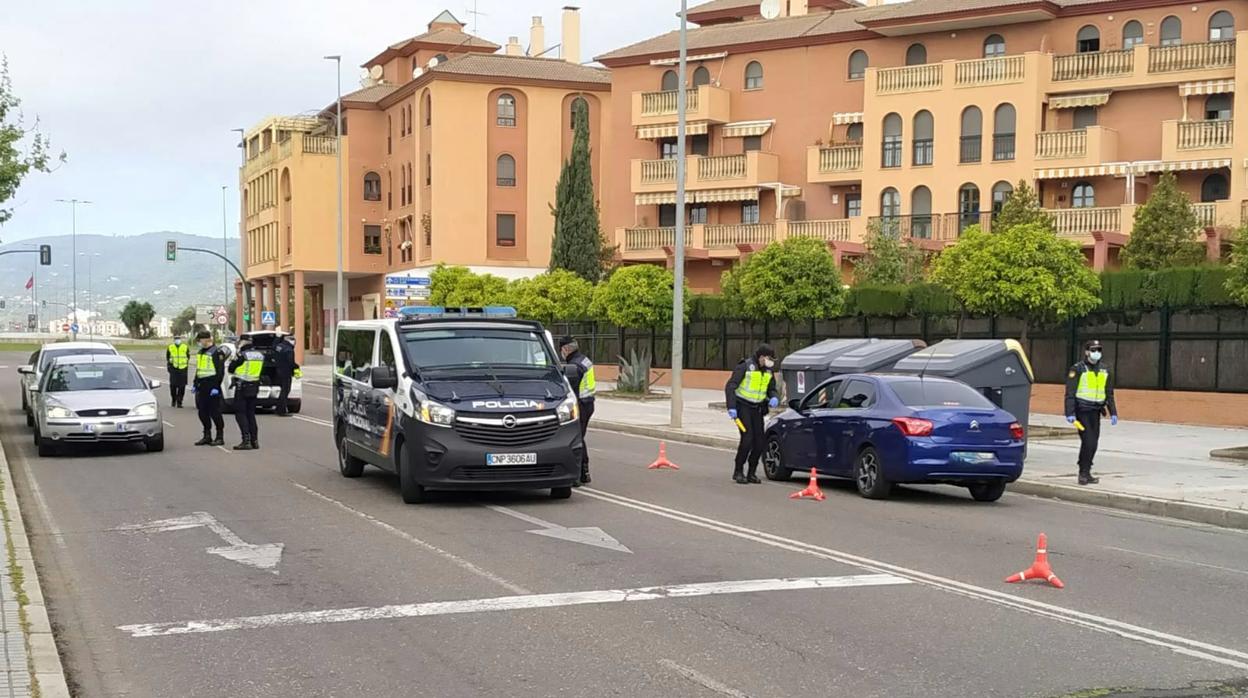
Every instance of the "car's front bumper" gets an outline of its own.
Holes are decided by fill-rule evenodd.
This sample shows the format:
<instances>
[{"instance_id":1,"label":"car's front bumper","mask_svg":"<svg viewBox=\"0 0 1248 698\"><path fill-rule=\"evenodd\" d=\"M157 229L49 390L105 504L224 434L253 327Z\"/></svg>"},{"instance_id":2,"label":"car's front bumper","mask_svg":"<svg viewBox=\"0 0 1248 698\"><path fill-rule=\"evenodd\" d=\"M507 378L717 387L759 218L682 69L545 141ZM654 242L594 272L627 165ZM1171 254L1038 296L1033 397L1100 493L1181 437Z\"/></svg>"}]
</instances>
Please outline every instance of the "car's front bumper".
<instances>
[{"instance_id":1,"label":"car's front bumper","mask_svg":"<svg viewBox=\"0 0 1248 698\"><path fill-rule=\"evenodd\" d=\"M163 435L163 424L158 415L154 417L134 417L130 416L44 420L40 427L40 437L64 443L121 443L146 441Z\"/></svg>"}]
</instances>

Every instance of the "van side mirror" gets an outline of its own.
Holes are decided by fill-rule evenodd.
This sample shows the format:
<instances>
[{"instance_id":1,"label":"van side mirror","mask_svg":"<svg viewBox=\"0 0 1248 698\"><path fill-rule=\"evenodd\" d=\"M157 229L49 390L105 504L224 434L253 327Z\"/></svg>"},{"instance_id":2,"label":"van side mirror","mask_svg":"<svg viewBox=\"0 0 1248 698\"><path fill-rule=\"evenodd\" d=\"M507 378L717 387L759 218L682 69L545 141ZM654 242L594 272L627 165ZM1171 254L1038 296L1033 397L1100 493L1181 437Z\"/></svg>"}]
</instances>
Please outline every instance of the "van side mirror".
<instances>
[{"instance_id":1,"label":"van side mirror","mask_svg":"<svg viewBox=\"0 0 1248 698\"><path fill-rule=\"evenodd\" d=\"M572 364L566 364L561 367L562 374L567 378L570 384L571 383L579 378L579 370L577 366ZM577 386L573 385L574 390Z\"/></svg>"},{"instance_id":2,"label":"van side mirror","mask_svg":"<svg viewBox=\"0 0 1248 698\"><path fill-rule=\"evenodd\" d=\"M24 365L17 368L18 373L22 375L32 375L34 372L33 365Z\"/></svg>"},{"instance_id":3,"label":"van side mirror","mask_svg":"<svg viewBox=\"0 0 1248 698\"><path fill-rule=\"evenodd\" d=\"M797 412L801 412L801 399L794 398L796 399L791 399L788 403L789 408Z\"/></svg>"},{"instance_id":4,"label":"van side mirror","mask_svg":"<svg viewBox=\"0 0 1248 698\"><path fill-rule=\"evenodd\" d=\"M396 389L398 384L397 377L392 369L388 366L375 366L371 372L371 384L374 389Z\"/></svg>"}]
</instances>

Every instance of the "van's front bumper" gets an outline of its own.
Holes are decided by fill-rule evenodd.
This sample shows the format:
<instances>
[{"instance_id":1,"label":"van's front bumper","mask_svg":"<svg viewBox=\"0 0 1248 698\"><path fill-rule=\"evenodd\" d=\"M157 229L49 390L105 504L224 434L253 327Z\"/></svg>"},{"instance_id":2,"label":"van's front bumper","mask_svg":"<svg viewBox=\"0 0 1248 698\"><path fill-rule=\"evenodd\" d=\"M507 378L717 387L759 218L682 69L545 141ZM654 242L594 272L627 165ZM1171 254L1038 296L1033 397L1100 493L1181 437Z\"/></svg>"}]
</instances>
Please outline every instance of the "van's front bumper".
<instances>
[{"instance_id":1,"label":"van's front bumper","mask_svg":"<svg viewBox=\"0 0 1248 698\"><path fill-rule=\"evenodd\" d=\"M577 422L560 425L551 436L535 444L511 446L487 446L470 440L454 428L433 426L407 418L403 426L405 443L404 454L418 483L433 489L460 490L510 490L567 487L579 479L585 446ZM488 465L487 460L490 454L535 454L536 463L520 465Z\"/></svg>"}]
</instances>

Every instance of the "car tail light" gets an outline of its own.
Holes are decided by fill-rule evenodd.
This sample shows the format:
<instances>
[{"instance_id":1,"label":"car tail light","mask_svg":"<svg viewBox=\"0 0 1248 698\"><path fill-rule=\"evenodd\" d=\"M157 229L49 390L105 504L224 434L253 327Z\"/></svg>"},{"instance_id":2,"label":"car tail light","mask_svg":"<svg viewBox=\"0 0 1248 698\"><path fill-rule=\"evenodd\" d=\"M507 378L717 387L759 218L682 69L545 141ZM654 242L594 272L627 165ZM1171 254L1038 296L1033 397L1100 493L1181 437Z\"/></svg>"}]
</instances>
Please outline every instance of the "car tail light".
<instances>
[{"instance_id":1,"label":"car tail light","mask_svg":"<svg viewBox=\"0 0 1248 698\"><path fill-rule=\"evenodd\" d=\"M1023 440L1025 435L1024 429L1020 423L1016 422L1010 425L1010 430L1013 440Z\"/></svg>"},{"instance_id":2,"label":"car tail light","mask_svg":"<svg viewBox=\"0 0 1248 698\"><path fill-rule=\"evenodd\" d=\"M933 429L933 423L929 420L907 417L899 417L891 421L907 436L931 436Z\"/></svg>"}]
</instances>

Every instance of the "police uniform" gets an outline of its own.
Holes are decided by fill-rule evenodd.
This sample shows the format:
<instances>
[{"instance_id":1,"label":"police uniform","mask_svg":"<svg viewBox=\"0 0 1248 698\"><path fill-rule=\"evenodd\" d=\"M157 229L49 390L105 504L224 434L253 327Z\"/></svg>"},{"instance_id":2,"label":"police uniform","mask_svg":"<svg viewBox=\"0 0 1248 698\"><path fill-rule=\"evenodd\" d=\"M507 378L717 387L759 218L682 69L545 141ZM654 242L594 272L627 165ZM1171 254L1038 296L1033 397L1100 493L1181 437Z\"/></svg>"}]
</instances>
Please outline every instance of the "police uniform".
<instances>
[{"instance_id":1,"label":"police uniform","mask_svg":"<svg viewBox=\"0 0 1248 698\"><path fill-rule=\"evenodd\" d=\"M196 445L224 445L221 388L225 367L223 357L219 348L215 346L201 347L195 358L195 370L193 386L196 406L203 430L203 437ZM216 437L212 439L212 430L215 425Z\"/></svg>"},{"instance_id":2,"label":"police uniform","mask_svg":"<svg viewBox=\"0 0 1248 698\"><path fill-rule=\"evenodd\" d=\"M1073 365L1068 372L1065 395L1065 413L1069 419L1072 415L1078 424L1081 444L1078 460L1079 476L1082 485L1092 481L1091 470L1099 442L1102 416L1107 414L1116 420L1117 414L1113 382L1110 370L1100 360L1094 364L1086 360Z\"/></svg>"},{"instance_id":3,"label":"police uniform","mask_svg":"<svg viewBox=\"0 0 1248 698\"><path fill-rule=\"evenodd\" d=\"M583 442L590 419L595 411L596 380L592 361L578 350L572 352L566 359L568 363L576 368L578 377L574 384L576 389L578 401L580 430ZM589 446L585 445L582 453L581 482L587 484L591 481L589 470Z\"/></svg>"},{"instance_id":4,"label":"police uniform","mask_svg":"<svg viewBox=\"0 0 1248 698\"><path fill-rule=\"evenodd\" d=\"M188 378L188 370L190 363L190 356L189 347L184 343L178 342L168 345L166 354L171 402L172 407L182 407Z\"/></svg>"},{"instance_id":5,"label":"police uniform","mask_svg":"<svg viewBox=\"0 0 1248 698\"><path fill-rule=\"evenodd\" d=\"M235 415L241 434L241 441L233 450L250 450L259 449L256 413L261 375L265 358L263 353L251 347L240 348L237 355L229 364L229 370L234 377L234 403Z\"/></svg>"},{"instance_id":6,"label":"police uniform","mask_svg":"<svg viewBox=\"0 0 1248 698\"><path fill-rule=\"evenodd\" d=\"M743 360L736 367L725 387L726 402L730 409L736 409L740 433L738 447L734 463L734 480L741 482L743 477L755 478L759 460L765 451L764 422L771 400L779 397L773 370L762 366L760 362L762 357L756 354L753 358ZM748 460L748 473L743 475L743 469Z\"/></svg>"}]
</instances>

